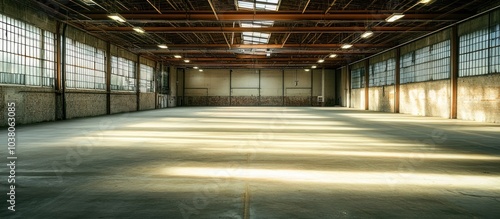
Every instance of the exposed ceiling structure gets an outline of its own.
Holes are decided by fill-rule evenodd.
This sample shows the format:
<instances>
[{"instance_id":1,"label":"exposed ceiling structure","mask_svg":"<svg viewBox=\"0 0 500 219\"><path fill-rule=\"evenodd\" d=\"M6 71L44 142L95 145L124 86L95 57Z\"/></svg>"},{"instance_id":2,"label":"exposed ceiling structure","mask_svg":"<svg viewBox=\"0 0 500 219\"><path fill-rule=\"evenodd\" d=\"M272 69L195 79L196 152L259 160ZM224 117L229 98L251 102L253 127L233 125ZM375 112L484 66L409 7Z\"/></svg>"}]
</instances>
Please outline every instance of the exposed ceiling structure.
<instances>
[{"instance_id":1,"label":"exposed ceiling structure","mask_svg":"<svg viewBox=\"0 0 500 219\"><path fill-rule=\"evenodd\" d=\"M50 0L38 1L32 0L35 7L44 9L58 19L80 28L99 37L149 57L182 67L225 68L302 68L321 67L334 68L363 58L439 29L471 16L499 4L497 1L463 0L314 0ZM397 20L398 15L405 15Z\"/></svg>"}]
</instances>

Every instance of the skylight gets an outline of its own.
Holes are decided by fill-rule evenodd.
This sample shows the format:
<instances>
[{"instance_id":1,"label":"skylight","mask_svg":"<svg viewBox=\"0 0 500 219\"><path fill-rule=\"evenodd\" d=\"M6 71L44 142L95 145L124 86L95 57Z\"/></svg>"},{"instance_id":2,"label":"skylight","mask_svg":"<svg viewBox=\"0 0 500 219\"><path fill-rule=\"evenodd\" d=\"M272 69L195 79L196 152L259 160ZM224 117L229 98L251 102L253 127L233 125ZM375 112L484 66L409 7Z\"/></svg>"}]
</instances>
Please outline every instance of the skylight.
<instances>
[{"instance_id":1,"label":"skylight","mask_svg":"<svg viewBox=\"0 0 500 219\"><path fill-rule=\"evenodd\" d=\"M274 22L275 21L242 21L240 25L242 27L258 28L269 27L273 26Z\"/></svg>"},{"instance_id":2,"label":"skylight","mask_svg":"<svg viewBox=\"0 0 500 219\"><path fill-rule=\"evenodd\" d=\"M237 6L239 10L244 10L267 11L278 11L280 0L237 0ZM254 32L242 32L242 44L268 44L270 39L270 33ZM240 27L249 28L265 28L274 26L274 21L258 20L252 21L240 21Z\"/></svg>"},{"instance_id":3,"label":"skylight","mask_svg":"<svg viewBox=\"0 0 500 219\"><path fill-rule=\"evenodd\" d=\"M267 44L269 40L270 36L270 34L269 33L253 32L243 32L242 35L242 39L244 44Z\"/></svg>"},{"instance_id":4,"label":"skylight","mask_svg":"<svg viewBox=\"0 0 500 219\"><path fill-rule=\"evenodd\" d=\"M262 10L277 11L278 9L278 4L279 0L239 0L238 3L238 7L239 9L248 10Z\"/></svg>"}]
</instances>

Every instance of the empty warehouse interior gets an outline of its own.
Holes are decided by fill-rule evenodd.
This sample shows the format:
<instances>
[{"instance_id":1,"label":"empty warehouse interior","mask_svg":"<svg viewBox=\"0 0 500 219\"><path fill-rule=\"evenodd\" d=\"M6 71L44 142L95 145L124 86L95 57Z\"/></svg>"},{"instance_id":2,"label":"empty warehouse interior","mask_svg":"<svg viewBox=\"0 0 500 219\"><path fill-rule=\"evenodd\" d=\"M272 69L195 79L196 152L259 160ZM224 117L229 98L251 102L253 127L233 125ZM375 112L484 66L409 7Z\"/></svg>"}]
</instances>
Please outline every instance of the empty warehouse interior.
<instances>
[{"instance_id":1,"label":"empty warehouse interior","mask_svg":"<svg viewBox=\"0 0 500 219\"><path fill-rule=\"evenodd\" d=\"M0 0L0 84L2 159L0 183L5 200L0 211L0 218L355 218L498 218L500 211L500 2L472 0L409 0L405 1L359 0L202 0Z\"/></svg>"}]
</instances>

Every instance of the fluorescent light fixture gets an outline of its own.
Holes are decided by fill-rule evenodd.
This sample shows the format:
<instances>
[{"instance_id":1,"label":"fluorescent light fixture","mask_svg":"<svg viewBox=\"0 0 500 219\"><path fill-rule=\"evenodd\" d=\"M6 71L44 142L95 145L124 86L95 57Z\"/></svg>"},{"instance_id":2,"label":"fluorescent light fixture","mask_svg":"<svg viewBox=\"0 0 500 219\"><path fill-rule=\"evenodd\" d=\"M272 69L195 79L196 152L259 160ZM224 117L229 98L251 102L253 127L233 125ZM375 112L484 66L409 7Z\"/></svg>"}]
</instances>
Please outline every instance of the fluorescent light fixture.
<instances>
[{"instance_id":1,"label":"fluorescent light fixture","mask_svg":"<svg viewBox=\"0 0 500 219\"><path fill-rule=\"evenodd\" d=\"M432 1L430 0L420 0L419 3L426 4Z\"/></svg>"},{"instance_id":2,"label":"fluorescent light fixture","mask_svg":"<svg viewBox=\"0 0 500 219\"><path fill-rule=\"evenodd\" d=\"M337 57L337 54L331 54L330 53L329 58L333 58Z\"/></svg>"},{"instance_id":3,"label":"fluorescent light fixture","mask_svg":"<svg viewBox=\"0 0 500 219\"><path fill-rule=\"evenodd\" d=\"M303 69L307 72L309 72L311 70L309 69Z\"/></svg>"},{"instance_id":4,"label":"fluorescent light fixture","mask_svg":"<svg viewBox=\"0 0 500 219\"><path fill-rule=\"evenodd\" d=\"M145 33L145 30L143 28L139 27L134 27L133 30L139 33Z\"/></svg>"},{"instance_id":5,"label":"fluorescent light fixture","mask_svg":"<svg viewBox=\"0 0 500 219\"><path fill-rule=\"evenodd\" d=\"M158 46L158 47L163 49L167 49L169 47L165 44L161 44L159 45Z\"/></svg>"},{"instance_id":6,"label":"fluorescent light fixture","mask_svg":"<svg viewBox=\"0 0 500 219\"><path fill-rule=\"evenodd\" d=\"M318 68L316 67L318 66L314 65L310 67L313 69Z\"/></svg>"},{"instance_id":7,"label":"fluorescent light fixture","mask_svg":"<svg viewBox=\"0 0 500 219\"><path fill-rule=\"evenodd\" d=\"M174 55L174 58L178 58L178 59L183 57L180 55Z\"/></svg>"},{"instance_id":8,"label":"fluorescent light fixture","mask_svg":"<svg viewBox=\"0 0 500 219\"><path fill-rule=\"evenodd\" d=\"M403 16L404 18L404 14L400 13L393 13L393 14L384 20L387 22L393 22L402 18Z\"/></svg>"},{"instance_id":9,"label":"fluorescent light fixture","mask_svg":"<svg viewBox=\"0 0 500 219\"><path fill-rule=\"evenodd\" d=\"M371 31L368 31L364 32L361 36L361 38L368 38L372 36L373 34L373 32Z\"/></svg>"},{"instance_id":10,"label":"fluorescent light fixture","mask_svg":"<svg viewBox=\"0 0 500 219\"><path fill-rule=\"evenodd\" d=\"M200 67L194 66L193 69L198 69Z\"/></svg>"},{"instance_id":11,"label":"fluorescent light fixture","mask_svg":"<svg viewBox=\"0 0 500 219\"><path fill-rule=\"evenodd\" d=\"M354 45L350 44L344 44L340 47L343 49L348 49L352 47Z\"/></svg>"},{"instance_id":12,"label":"fluorescent light fixture","mask_svg":"<svg viewBox=\"0 0 500 219\"><path fill-rule=\"evenodd\" d=\"M203 69L199 69L199 72L203 72Z\"/></svg>"},{"instance_id":13,"label":"fluorescent light fixture","mask_svg":"<svg viewBox=\"0 0 500 219\"><path fill-rule=\"evenodd\" d=\"M108 16L109 18L118 22L119 22L123 23L127 21L126 20L124 17L117 13L112 13L114 14L109 14Z\"/></svg>"},{"instance_id":14,"label":"fluorescent light fixture","mask_svg":"<svg viewBox=\"0 0 500 219\"><path fill-rule=\"evenodd\" d=\"M191 61L186 59L184 61L185 63L189 63Z\"/></svg>"},{"instance_id":15,"label":"fluorescent light fixture","mask_svg":"<svg viewBox=\"0 0 500 219\"><path fill-rule=\"evenodd\" d=\"M271 53L269 52L265 54L267 55L265 56L270 57L271 55Z\"/></svg>"},{"instance_id":16,"label":"fluorescent light fixture","mask_svg":"<svg viewBox=\"0 0 500 219\"><path fill-rule=\"evenodd\" d=\"M323 59L321 59L316 62L321 63L322 63L326 60Z\"/></svg>"}]
</instances>

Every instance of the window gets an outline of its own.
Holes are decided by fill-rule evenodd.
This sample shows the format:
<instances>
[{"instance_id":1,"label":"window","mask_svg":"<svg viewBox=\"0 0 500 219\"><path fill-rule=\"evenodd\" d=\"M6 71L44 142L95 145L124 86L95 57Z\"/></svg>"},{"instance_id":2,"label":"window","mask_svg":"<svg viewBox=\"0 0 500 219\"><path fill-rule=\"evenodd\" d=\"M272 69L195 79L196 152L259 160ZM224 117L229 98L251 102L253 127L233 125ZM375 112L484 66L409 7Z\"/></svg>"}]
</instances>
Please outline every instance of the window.
<instances>
[{"instance_id":1,"label":"window","mask_svg":"<svg viewBox=\"0 0 500 219\"><path fill-rule=\"evenodd\" d=\"M111 90L132 91L136 91L136 69L135 71L136 66L135 62L121 57L112 56L112 62L111 85Z\"/></svg>"},{"instance_id":2,"label":"window","mask_svg":"<svg viewBox=\"0 0 500 219\"><path fill-rule=\"evenodd\" d=\"M54 34L23 22L0 14L0 48L0 83L9 84L29 85L34 86L54 86L54 73L55 69L54 64Z\"/></svg>"},{"instance_id":3,"label":"window","mask_svg":"<svg viewBox=\"0 0 500 219\"><path fill-rule=\"evenodd\" d=\"M490 67L489 72L492 73L500 73L500 23L497 23L490 26Z\"/></svg>"},{"instance_id":4,"label":"window","mask_svg":"<svg viewBox=\"0 0 500 219\"><path fill-rule=\"evenodd\" d=\"M400 61L400 75L401 73L400 82L405 83L429 81L435 80L448 79L450 76L450 41L446 40L441 42L412 51L402 55Z\"/></svg>"},{"instance_id":5,"label":"window","mask_svg":"<svg viewBox=\"0 0 500 219\"><path fill-rule=\"evenodd\" d=\"M363 88L365 84L364 82L365 72L364 68L359 68L355 69L352 69L351 72L351 87L352 89Z\"/></svg>"},{"instance_id":6,"label":"window","mask_svg":"<svg viewBox=\"0 0 500 219\"><path fill-rule=\"evenodd\" d=\"M395 64L395 59L393 58L387 60L375 63L371 65L370 66L370 76L369 80L370 84L369 85L370 87L375 86L379 86L390 85L394 84Z\"/></svg>"},{"instance_id":7,"label":"window","mask_svg":"<svg viewBox=\"0 0 500 219\"><path fill-rule=\"evenodd\" d=\"M460 36L459 37L459 77L487 74L488 72L488 29L482 29Z\"/></svg>"},{"instance_id":8,"label":"window","mask_svg":"<svg viewBox=\"0 0 500 219\"><path fill-rule=\"evenodd\" d=\"M141 70L140 74L141 78L140 83L140 91L143 92L154 92L154 83L153 78L154 72L153 67L147 66L148 65L141 64L140 66Z\"/></svg>"},{"instance_id":9,"label":"window","mask_svg":"<svg viewBox=\"0 0 500 219\"><path fill-rule=\"evenodd\" d=\"M104 51L68 38L66 41L66 85L70 88L97 89L105 89L105 56Z\"/></svg>"}]
</instances>

